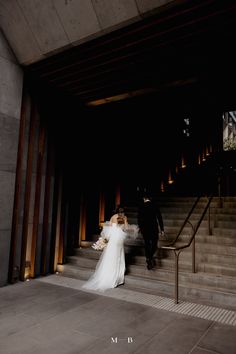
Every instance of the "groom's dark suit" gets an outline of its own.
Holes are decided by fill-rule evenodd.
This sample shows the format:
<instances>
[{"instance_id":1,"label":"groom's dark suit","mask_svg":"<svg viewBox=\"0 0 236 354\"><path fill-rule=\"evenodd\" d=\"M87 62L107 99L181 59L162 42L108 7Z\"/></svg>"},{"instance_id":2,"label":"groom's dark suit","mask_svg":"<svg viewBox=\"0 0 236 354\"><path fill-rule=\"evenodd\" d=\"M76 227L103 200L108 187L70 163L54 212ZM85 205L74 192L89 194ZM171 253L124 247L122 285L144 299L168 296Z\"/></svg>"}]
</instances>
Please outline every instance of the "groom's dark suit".
<instances>
[{"instance_id":1,"label":"groom's dark suit","mask_svg":"<svg viewBox=\"0 0 236 354\"><path fill-rule=\"evenodd\" d=\"M144 239L145 247L145 253L147 265L147 268L150 269L154 267L154 262L153 257L157 249L158 237L159 229L164 232L164 228L162 216L160 211L158 207L154 202L149 199L145 199L139 208L138 217L138 223L139 227Z\"/></svg>"}]
</instances>

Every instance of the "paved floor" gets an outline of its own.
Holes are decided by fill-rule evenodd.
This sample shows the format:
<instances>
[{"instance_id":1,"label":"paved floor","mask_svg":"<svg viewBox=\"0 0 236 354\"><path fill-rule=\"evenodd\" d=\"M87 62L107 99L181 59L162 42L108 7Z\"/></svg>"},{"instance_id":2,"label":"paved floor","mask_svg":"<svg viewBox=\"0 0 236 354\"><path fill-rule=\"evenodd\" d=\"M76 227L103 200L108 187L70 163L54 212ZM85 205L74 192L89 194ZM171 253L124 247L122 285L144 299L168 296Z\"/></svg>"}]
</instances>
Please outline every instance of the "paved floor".
<instances>
[{"instance_id":1,"label":"paved floor","mask_svg":"<svg viewBox=\"0 0 236 354\"><path fill-rule=\"evenodd\" d=\"M71 354L86 353L90 354L134 353L138 354L149 353L165 354L169 353L180 354L190 353L197 354L236 354L236 329L235 312L207 306L185 302L175 305L172 300L148 294L142 294L120 287L103 293L87 292L81 290L82 281L63 277L58 274L42 278L0 288L0 354Z\"/></svg>"}]
</instances>

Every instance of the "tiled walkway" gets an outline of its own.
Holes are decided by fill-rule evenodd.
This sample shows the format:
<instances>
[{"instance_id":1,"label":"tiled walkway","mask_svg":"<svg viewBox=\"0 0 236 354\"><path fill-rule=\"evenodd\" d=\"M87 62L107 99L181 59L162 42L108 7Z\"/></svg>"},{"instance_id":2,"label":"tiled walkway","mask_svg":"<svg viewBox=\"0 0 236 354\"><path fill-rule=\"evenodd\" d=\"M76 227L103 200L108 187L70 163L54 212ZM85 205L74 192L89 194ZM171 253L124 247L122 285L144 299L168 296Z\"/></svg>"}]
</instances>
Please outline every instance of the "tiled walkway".
<instances>
[{"instance_id":1,"label":"tiled walkway","mask_svg":"<svg viewBox=\"0 0 236 354\"><path fill-rule=\"evenodd\" d=\"M236 337L235 312L214 308L207 306L188 303L173 304L173 300L146 294L141 294L122 288L113 289L101 294L93 292L86 292L81 290L82 281L54 275L0 288L0 354L92 354L133 353L137 354L150 353L165 354L169 353L180 354L190 353L195 354L236 354Z\"/></svg>"}]
</instances>

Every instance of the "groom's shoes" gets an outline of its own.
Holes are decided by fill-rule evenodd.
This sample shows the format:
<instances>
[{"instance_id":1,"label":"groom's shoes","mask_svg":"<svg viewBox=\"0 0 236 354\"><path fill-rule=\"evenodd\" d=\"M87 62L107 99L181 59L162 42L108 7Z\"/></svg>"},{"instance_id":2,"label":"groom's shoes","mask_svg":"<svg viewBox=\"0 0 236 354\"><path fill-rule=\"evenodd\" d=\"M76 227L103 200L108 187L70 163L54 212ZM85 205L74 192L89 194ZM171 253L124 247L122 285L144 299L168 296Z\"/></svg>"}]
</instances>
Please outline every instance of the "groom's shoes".
<instances>
[{"instance_id":1,"label":"groom's shoes","mask_svg":"<svg viewBox=\"0 0 236 354\"><path fill-rule=\"evenodd\" d=\"M151 260L147 260L147 269L150 270L154 268L155 264L154 265L154 261L152 258Z\"/></svg>"},{"instance_id":2,"label":"groom's shoes","mask_svg":"<svg viewBox=\"0 0 236 354\"><path fill-rule=\"evenodd\" d=\"M153 269L156 265L156 261L153 257L152 259L148 259L146 260L147 264L147 269L149 270Z\"/></svg>"}]
</instances>

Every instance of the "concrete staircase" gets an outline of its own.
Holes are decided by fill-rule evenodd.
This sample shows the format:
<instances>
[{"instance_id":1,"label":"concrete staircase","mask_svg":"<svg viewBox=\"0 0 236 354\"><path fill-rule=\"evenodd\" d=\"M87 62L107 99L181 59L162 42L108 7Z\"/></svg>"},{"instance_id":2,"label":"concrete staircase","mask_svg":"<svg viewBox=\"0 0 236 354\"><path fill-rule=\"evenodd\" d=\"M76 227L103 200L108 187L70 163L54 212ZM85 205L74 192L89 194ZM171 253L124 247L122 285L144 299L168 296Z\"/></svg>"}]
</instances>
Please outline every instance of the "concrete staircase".
<instances>
[{"instance_id":1,"label":"concrete staircase","mask_svg":"<svg viewBox=\"0 0 236 354\"><path fill-rule=\"evenodd\" d=\"M236 197L224 197L220 208L219 198L213 198L211 205L211 215L210 222L212 234L209 234L208 223L208 215L206 215L196 235L196 273L191 273L192 252L191 247L181 252L179 260L179 299L198 302L221 307L236 309ZM159 249L157 255L157 267L151 271L146 269L142 236L140 235L136 240L127 242L125 246L127 267L124 287L145 293L156 294L174 298L174 281L175 267L173 251L168 251ZM159 241L159 247L168 243L175 237L194 202L195 198L179 197L163 197L159 199L159 204L163 217L166 236ZM92 249L90 243L84 243L83 247L75 250L75 255L68 258L68 263L63 266L62 275L85 280L92 274L101 253ZM190 221L193 225L197 222L207 202L207 198L202 198ZM191 234L192 226L188 224L184 229L178 244L186 243ZM130 224L137 223L137 209L129 207L127 211L128 219Z\"/></svg>"}]
</instances>

